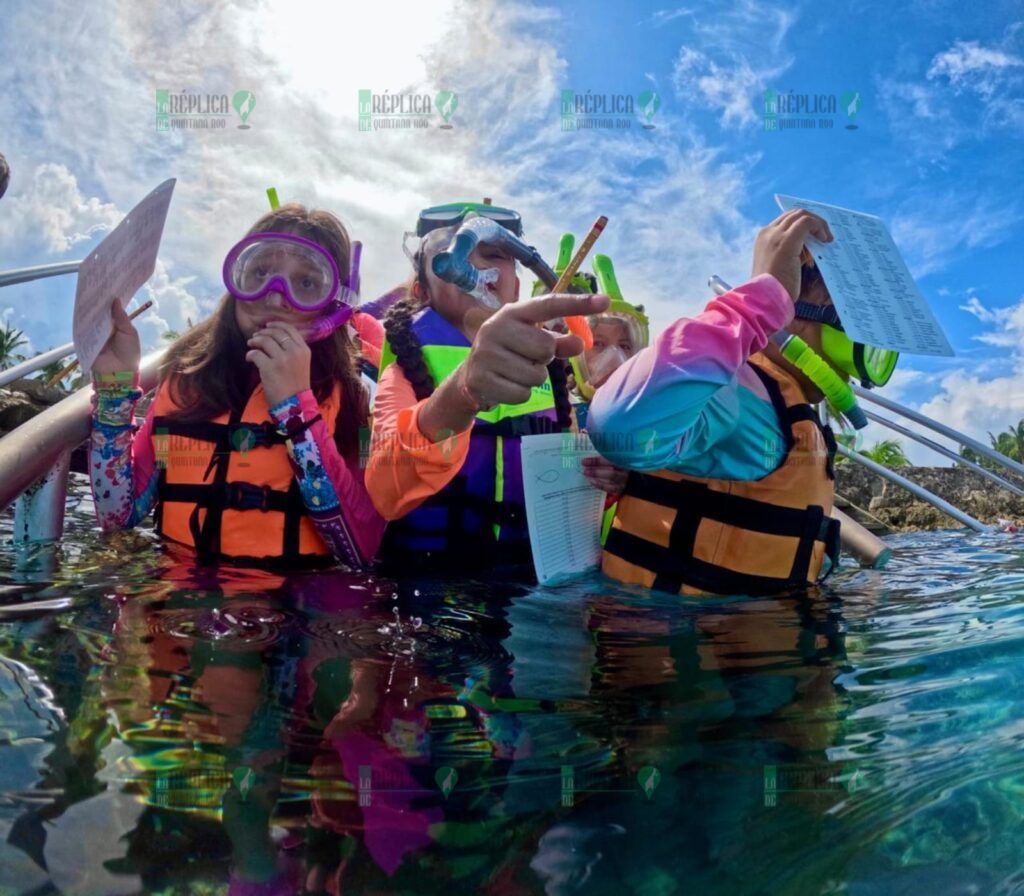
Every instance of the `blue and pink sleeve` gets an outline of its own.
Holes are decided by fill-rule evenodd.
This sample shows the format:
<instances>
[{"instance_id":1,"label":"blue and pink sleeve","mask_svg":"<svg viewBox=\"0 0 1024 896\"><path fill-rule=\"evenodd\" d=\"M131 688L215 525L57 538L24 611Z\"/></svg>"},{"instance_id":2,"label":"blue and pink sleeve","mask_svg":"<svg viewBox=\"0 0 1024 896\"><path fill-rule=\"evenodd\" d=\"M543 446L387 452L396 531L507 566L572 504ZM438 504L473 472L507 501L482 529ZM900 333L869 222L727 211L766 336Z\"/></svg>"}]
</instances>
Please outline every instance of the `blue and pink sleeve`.
<instances>
[{"instance_id":1,"label":"blue and pink sleeve","mask_svg":"<svg viewBox=\"0 0 1024 896\"><path fill-rule=\"evenodd\" d=\"M765 348L772 334L793 321L793 303L785 288L771 275L765 274L712 300L699 316L677 320L648 347L623 364L595 394L589 411L588 430L598 451L614 464L639 471L668 470L694 476L746 481L762 478L776 468L779 461L778 445L783 438L778 418L762 383L746 362L751 355Z\"/></svg>"}]
</instances>

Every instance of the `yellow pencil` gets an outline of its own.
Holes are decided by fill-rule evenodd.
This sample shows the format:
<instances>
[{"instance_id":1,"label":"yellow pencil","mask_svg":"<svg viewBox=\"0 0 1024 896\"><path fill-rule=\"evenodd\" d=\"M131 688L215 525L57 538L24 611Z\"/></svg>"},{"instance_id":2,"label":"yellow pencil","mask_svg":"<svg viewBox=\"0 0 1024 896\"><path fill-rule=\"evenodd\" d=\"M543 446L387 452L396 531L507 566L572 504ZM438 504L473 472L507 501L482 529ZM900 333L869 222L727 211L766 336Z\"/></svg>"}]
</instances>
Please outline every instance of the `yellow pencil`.
<instances>
[{"instance_id":1,"label":"yellow pencil","mask_svg":"<svg viewBox=\"0 0 1024 896\"><path fill-rule=\"evenodd\" d=\"M602 215L596 221L571 260L559 277L551 292L555 294L563 292L568 286L580 267L583 261L607 224L608 218ZM585 318L578 316L565 317L566 325L573 334L579 336L583 341L585 350L593 348L593 337L588 323Z\"/></svg>"}]
</instances>

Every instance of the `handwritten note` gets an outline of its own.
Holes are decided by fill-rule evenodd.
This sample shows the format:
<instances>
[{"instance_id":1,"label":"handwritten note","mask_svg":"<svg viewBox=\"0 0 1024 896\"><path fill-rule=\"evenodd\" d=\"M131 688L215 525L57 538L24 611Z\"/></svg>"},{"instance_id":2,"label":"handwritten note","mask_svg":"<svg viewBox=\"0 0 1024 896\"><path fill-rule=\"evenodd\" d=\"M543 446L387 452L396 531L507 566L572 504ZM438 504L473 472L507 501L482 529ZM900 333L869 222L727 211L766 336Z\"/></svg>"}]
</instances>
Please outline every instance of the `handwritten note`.
<instances>
[{"instance_id":1,"label":"handwritten note","mask_svg":"<svg viewBox=\"0 0 1024 896\"><path fill-rule=\"evenodd\" d=\"M525 436L521 440L522 470L527 519L536 574L539 584L553 584L597 568L601 555L600 534L605 494L589 484L582 474L582 457L597 456L586 434L555 434Z\"/></svg>"},{"instance_id":2,"label":"handwritten note","mask_svg":"<svg viewBox=\"0 0 1024 896\"><path fill-rule=\"evenodd\" d=\"M113 302L119 301L123 308L153 273L170 201L176 181L170 178L161 184L139 203L81 264L78 274L73 321L73 337L76 353L82 370L88 372L112 332L110 312Z\"/></svg>"},{"instance_id":3,"label":"handwritten note","mask_svg":"<svg viewBox=\"0 0 1024 896\"><path fill-rule=\"evenodd\" d=\"M815 202L777 194L775 198L781 209L803 208L818 214L827 221L835 239L827 244L813 240L806 247L812 252L848 335L855 341L890 350L927 355L952 356L954 352L940 325L914 281L885 224L877 217Z\"/></svg>"}]
</instances>

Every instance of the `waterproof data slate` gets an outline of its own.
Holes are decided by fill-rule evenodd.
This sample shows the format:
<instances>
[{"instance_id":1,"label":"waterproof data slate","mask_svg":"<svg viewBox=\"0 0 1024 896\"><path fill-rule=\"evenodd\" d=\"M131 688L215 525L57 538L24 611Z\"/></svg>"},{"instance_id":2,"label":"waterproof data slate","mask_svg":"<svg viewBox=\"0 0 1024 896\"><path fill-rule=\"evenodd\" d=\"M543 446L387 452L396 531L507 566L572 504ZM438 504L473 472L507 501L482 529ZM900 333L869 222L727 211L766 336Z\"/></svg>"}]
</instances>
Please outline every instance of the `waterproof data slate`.
<instances>
[{"instance_id":1,"label":"waterproof data slate","mask_svg":"<svg viewBox=\"0 0 1024 896\"><path fill-rule=\"evenodd\" d=\"M582 474L582 457L597 455L586 434L553 433L521 437L520 443L525 506L535 569L538 581L541 585L556 583L596 569L600 562L601 551L600 534L605 494L593 487Z\"/></svg>"},{"instance_id":2,"label":"waterproof data slate","mask_svg":"<svg viewBox=\"0 0 1024 896\"><path fill-rule=\"evenodd\" d=\"M175 179L169 179L161 184L136 205L120 223L81 264L78 272L73 323L73 337L76 353L82 370L87 374L112 332L111 309L114 300L125 306L153 273Z\"/></svg>"},{"instance_id":3,"label":"waterproof data slate","mask_svg":"<svg viewBox=\"0 0 1024 896\"><path fill-rule=\"evenodd\" d=\"M914 281L885 224L877 217L815 202L777 194L775 199L784 212L794 208L804 208L827 220L835 241L825 244L812 239L807 247L812 253L850 339L867 345L914 354L952 356L954 352L940 325Z\"/></svg>"}]
</instances>

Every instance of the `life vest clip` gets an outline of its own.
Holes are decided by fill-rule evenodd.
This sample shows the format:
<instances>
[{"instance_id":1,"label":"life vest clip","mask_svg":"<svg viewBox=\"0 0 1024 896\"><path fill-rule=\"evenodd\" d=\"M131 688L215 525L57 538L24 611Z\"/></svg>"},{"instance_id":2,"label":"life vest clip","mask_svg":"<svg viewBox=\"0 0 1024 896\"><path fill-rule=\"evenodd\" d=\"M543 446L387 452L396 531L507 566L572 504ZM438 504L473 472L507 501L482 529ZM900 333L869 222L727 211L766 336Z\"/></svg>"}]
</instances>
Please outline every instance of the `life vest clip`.
<instances>
[{"instance_id":1,"label":"life vest clip","mask_svg":"<svg viewBox=\"0 0 1024 896\"><path fill-rule=\"evenodd\" d=\"M225 507L241 510L256 509L267 513L271 508L271 498L274 491L268 485L258 486L242 481L225 483L226 494L225 499Z\"/></svg>"}]
</instances>

